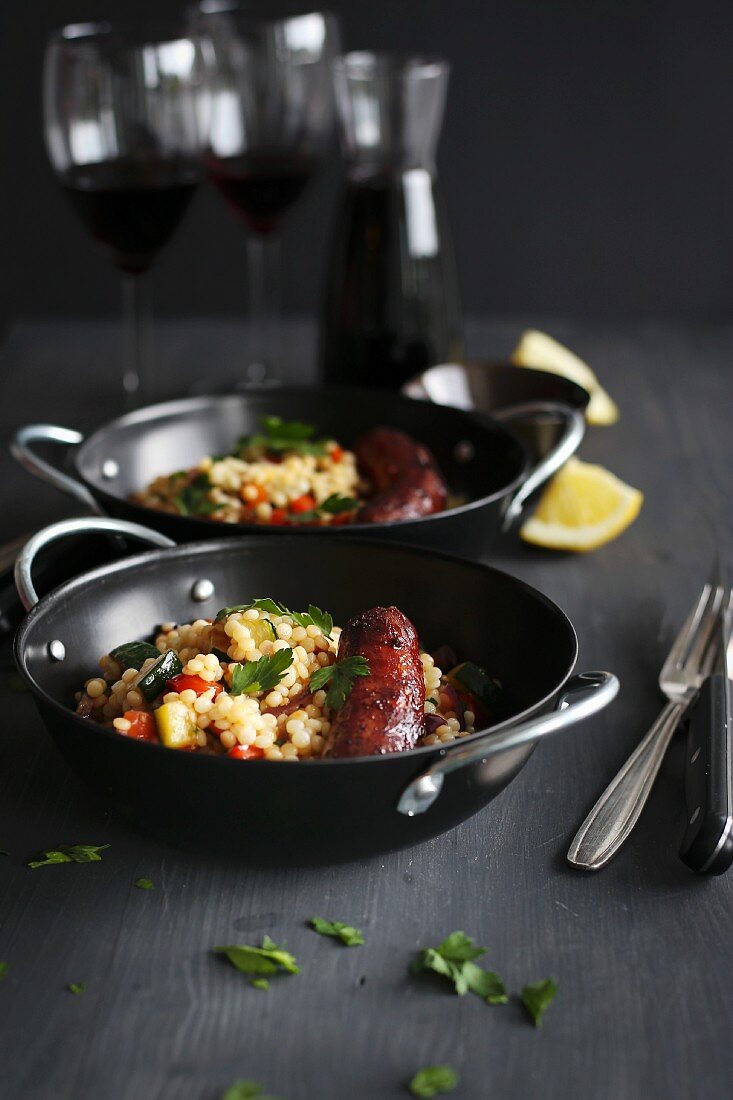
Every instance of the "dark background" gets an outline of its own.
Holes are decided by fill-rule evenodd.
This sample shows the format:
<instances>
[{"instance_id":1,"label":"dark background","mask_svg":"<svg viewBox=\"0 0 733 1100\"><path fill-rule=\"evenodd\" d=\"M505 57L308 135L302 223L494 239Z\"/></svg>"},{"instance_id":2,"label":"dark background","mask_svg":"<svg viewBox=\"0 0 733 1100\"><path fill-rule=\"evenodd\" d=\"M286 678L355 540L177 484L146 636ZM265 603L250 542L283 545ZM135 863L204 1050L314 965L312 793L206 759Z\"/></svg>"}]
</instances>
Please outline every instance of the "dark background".
<instances>
[{"instance_id":1,"label":"dark background","mask_svg":"<svg viewBox=\"0 0 733 1100\"><path fill-rule=\"evenodd\" d=\"M716 320L733 315L731 212L733 201L733 118L730 70L733 53L733 2L668 3L637 0L348 0L330 5L341 14L346 46L441 52L454 63L438 164L456 245L465 312L491 314L559 314L605 318L657 317ZM40 82L43 45L48 30L67 21L181 10L178 0L1 0L0 25L2 241L0 327L20 316L59 314L114 314L119 307L117 274L97 254L54 183L46 162L41 133ZM243 313L246 302L244 238L216 195L204 189L152 275L157 314ZM336 163L323 173L286 224L283 256L285 309L302 313L317 307L338 172Z\"/></svg>"}]
</instances>

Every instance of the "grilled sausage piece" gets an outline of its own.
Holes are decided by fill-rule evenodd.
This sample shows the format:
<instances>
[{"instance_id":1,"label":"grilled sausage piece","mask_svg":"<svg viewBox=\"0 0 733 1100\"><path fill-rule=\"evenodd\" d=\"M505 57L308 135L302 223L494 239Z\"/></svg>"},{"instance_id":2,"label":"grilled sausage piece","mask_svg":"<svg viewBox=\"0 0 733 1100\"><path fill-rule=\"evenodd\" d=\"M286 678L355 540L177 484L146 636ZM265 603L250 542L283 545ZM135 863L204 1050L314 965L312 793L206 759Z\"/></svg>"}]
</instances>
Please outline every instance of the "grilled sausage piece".
<instances>
[{"instance_id":1,"label":"grilled sausage piece","mask_svg":"<svg viewBox=\"0 0 733 1100\"><path fill-rule=\"evenodd\" d=\"M352 689L334 722L335 733L331 753L334 758L386 754L412 748L425 730L424 720L425 684L416 631L409 619L396 607L374 607L351 619L343 630L339 646L339 659L360 655L369 661L370 675L355 679Z\"/></svg>"},{"instance_id":2,"label":"grilled sausage piece","mask_svg":"<svg viewBox=\"0 0 733 1100\"><path fill-rule=\"evenodd\" d=\"M376 494L359 513L357 522L379 523L416 518L443 510L447 500L447 486L431 452L404 432L386 427L377 427L364 434L354 446L359 467L375 488Z\"/></svg>"}]
</instances>

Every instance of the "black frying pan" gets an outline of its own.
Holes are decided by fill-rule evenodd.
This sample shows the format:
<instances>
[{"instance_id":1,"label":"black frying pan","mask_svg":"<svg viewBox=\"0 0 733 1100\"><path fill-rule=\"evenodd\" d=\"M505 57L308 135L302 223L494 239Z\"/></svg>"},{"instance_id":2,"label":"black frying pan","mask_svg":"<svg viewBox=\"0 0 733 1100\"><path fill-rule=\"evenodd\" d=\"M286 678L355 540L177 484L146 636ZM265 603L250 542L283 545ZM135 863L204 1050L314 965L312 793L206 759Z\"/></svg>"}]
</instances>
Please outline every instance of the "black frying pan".
<instances>
[{"instance_id":1,"label":"black frying pan","mask_svg":"<svg viewBox=\"0 0 733 1100\"><path fill-rule=\"evenodd\" d=\"M232 850L257 863L315 863L347 860L414 844L448 830L489 803L522 768L537 738L593 713L613 698L619 684L609 673L570 678L577 655L576 635L568 619L549 599L520 581L494 569L440 554L355 539L288 535L265 545L257 538L224 539L152 551L93 570L55 589L37 603L30 573L36 553L51 541L89 531L113 531L161 545L169 542L162 535L120 521L90 518L60 522L32 537L15 566L20 595L29 611L15 638L16 659L52 737L73 769L137 826L171 842L215 851ZM341 625L357 611L379 603L394 603L415 621L427 649L447 643L500 678L513 711L488 737L476 733L448 750L431 746L387 757L287 763L200 756L128 739L72 713L73 693L95 669L99 656L123 641L150 634L160 621L212 617L219 607L251 597L270 595L292 606L312 602L329 609Z\"/></svg>"},{"instance_id":2,"label":"black frying pan","mask_svg":"<svg viewBox=\"0 0 733 1100\"><path fill-rule=\"evenodd\" d=\"M91 510L149 525L180 542L247 533L270 538L288 537L288 528L221 524L210 520L172 515L130 503L129 495L145 487L155 476L197 463L203 455L229 451L239 436L256 431L264 414L308 421L349 447L370 427L386 425L402 429L431 447L452 491L468 500L465 504L422 519L385 524L353 525L328 529L328 538L367 537L428 546L478 559L490 548L499 530L517 516L530 493L557 470L577 447L585 429L582 410L560 401L523 402L511 409L498 410L493 417L439 406L375 390L280 390L264 393L190 398L143 408L99 428L85 441L77 431L46 425L29 425L17 432L10 449L27 469L74 496ZM562 423L560 437L534 468L524 444L500 422L526 421L528 416ZM78 445L69 457L69 473L62 472L36 454L35 445L46 442ZM323 529L303 528L303 538L324 537Z\"/></svg>"}]
</instances>

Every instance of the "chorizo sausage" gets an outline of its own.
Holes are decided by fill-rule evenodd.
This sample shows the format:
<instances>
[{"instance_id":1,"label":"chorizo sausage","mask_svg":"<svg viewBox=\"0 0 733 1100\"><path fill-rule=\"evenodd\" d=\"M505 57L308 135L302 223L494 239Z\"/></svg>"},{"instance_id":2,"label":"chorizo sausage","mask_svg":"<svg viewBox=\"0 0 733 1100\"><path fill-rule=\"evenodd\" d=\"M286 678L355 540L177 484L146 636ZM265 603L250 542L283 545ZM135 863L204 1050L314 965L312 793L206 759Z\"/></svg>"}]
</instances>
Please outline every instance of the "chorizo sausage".
<instances>
[{"instance_id":1,"label":"chorizo sausage","mask_svg":"<svg viewBox=\"0 0 733 1100\"><path fill-rule=\"evenodd\" d=\"M339 659L352 656L363 656L369 661L370 675L355 679L350 693L334 721L334 738L330 755L338 758L392 753L412 748L425 731L424 715L425 685L416 630L409 619L396 607L374 607L351 619L343 630L339 646Z\"/></svg>"},{"instance_id":2,"label":"chorizo sausage","mask_svg":"<svg viewBox=\"0 0 733 1100\"><path fill-rule=\"evenodd\" d=\"M378 523L417 518L443 510L447 500L447 486L434 458L428 448L400 430L384 427L377 427L367 432L359 439L354 448L360 469L373 486L376 494L359 513L357 522Z\"/></svg>"}]
</instances>

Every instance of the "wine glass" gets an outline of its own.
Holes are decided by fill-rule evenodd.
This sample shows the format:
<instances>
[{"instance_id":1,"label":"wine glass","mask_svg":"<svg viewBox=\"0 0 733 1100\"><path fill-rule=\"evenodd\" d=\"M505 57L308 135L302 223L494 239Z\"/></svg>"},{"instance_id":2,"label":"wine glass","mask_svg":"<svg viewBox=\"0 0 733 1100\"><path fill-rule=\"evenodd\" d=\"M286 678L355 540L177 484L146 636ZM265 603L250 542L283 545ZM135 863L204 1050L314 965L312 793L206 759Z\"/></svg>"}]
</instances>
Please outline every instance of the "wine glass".
<instances>
[{"instance_id":1,"label":"wine glass","mask_svg":"<svg viewBox=\"0 0 733 1100\"><path fill-rule=\"evenodd\" d=\"M148 316L144 277L162 247L167 244L181 220L204 173L203 154L209 127L211 45L205 38L173 27L119 26L102 23L68 25L50 36L45 55L43 96L46 145L50 162L61 186L99 247L121 271L126 322L123 387L127 404L139 403L147 380Z\"/></svg>"},{"instance_id":2,"label":"wine glass","mask_svg":"<svg viewBox=\"0 0 733 1100\"><path fill-rule=\"evenodd\" d=\"M279 306L278 230L285 214L298 200L328 149L334 129L331 65L340 48L336 17L319 11L281 17L259 16L233 0L204 0L192 13L193 26L205 32L213 45L215 68L212 84L211 124L208 154L208 174L233 212L246 226L252 348L244 385L262 384L278 364Z\"/></svg>"}]
</instances>

